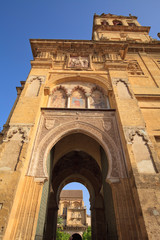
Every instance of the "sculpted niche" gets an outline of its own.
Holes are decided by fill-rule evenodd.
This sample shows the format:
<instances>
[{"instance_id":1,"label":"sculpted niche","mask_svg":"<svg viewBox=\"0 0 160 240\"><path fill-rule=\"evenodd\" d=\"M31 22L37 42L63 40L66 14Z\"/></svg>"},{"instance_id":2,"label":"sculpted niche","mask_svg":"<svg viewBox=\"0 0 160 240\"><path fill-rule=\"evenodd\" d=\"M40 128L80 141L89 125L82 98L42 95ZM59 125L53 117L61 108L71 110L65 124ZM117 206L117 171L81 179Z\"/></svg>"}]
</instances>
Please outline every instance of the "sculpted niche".
<instances>
[{"instance_id":1,"label":"sculpted niche","mask_svg":"<svg viewBox=\"0 0 160 240\"><path fill-rule=\"evenodd\" d=\"M125 129L125 133L127 140L128 144L132 144L132 148L135 160L137 165L138 171L140 173L154 173L157 171L154 165L153 159L150 147L149 140L144 129L140 129L128 128L129 129Z\"/></svg>"},{"instance_id":2,"label":"sculpted niche","mask_svg":"<svg viewBox=\"0 0 160 240\"><path fill-rule=\"evenodd\" d=\"M45 82L45 76L35 76L33 75L32 77L31 75L27 81L27 83L29 83L25 96L28 97L36 97L38 96L41 85L41 84Z\"/></svg>"}]
</instances>

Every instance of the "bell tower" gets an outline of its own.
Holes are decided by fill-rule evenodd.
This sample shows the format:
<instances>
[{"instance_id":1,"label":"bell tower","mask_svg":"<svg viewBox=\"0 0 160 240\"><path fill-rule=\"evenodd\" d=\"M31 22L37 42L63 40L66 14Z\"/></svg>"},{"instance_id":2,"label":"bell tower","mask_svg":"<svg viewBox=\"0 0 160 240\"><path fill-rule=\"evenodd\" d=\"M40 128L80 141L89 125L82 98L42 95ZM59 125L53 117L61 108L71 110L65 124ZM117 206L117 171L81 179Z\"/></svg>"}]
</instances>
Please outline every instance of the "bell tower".
<instances>
[{"instance_id":1,"label":"bell tower","mask_svg":"<svg viewBox=\"0 0 160 240\"><path fill-rule=\"evenodd\" d=\"M141 26L137 20L137 17L133 16L130 14L128 17L124 16L119 16L112 14L104 14L104 13L100 15L101 16L95 14L94 17L93 23L93 27L92 40L101 41L119 41L117 42L123 41L136 42L138 43L143 42L145 43L150 42L150 38L149 33L150 27L147 27Z\"/></svg>"}]
</instances>

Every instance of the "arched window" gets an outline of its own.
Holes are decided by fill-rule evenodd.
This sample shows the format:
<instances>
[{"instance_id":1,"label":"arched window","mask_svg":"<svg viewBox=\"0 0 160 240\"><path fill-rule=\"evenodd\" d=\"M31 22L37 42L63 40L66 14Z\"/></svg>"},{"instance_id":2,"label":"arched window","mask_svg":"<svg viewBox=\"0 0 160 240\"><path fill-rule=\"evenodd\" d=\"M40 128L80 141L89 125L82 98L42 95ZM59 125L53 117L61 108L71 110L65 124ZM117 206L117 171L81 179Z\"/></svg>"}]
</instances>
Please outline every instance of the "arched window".
<instances>
[{"instance_id":1,"label":"arched window","mask_svg":"<svg viewBox=\"0 0 160 240\"><path fill-rule=\"evenodd\" d=\"M109 25L107 21L105 20L104 19L101 23L101 25Z\"/></svg>"},{"instance_id":2,"label":"arched window","mask_svg":"<svg viewBox=\"0 0 160 240\"><path fill-rule=\"evenodd\" d=\"M60 89L56 89L50 97L50 99L49 106L55 108L66 108L67 106L67 96L63 88L58 88Z\"/></svg>"},{"instance_id":3,"label":"arched window","mask_svg":"<svg viewBox=\"0 0 160 240\"><path fill-rule=\"evenodd\" d=\"M81 203L77 202L72 203L74 204L74 208L80 208L80 204Z\"/></svg>"},{"instance_id":4,"label":"arched window","mask_svg":"<svg viewBox=\"0 0 160 240\"><path fill-rule=\"evenodd\" d=\"M73 90L71 97L71 102L70 107L73 108L86 108L86 99L84 91L80 88L75 88L77 89Z\"/></svg>"},{"instance_id":5,"label":"arched window","mask_svg":"<svg viewBox=\"0 0 160 240\"><path fill-rule=\"evenodd\" d=\"M128 22L128 25L131 26L136 26L136 24L132 22Z\"/></svg>"},{"instance_id":6,"label":"arched window","mask_svg":"<svg viewBox=\"0 0 160 240\"><path fill-rule=\"evenodd\" d=\"M104 96L104 95L100 90L96 89L92 91L92 93L90 97L90 108L100 109L103 108L107 108L107 97Z\"/></svg>"},{"instance_id":7,"label":"arched window","mask_svg":"<svg viewBox=\"0 0 160 240\"><path fill-rule=\"evenodd\" d=\"M113 24L116 25L123 25L121 21L117 20L113 20Z\"/></svg>"}]
</instances>

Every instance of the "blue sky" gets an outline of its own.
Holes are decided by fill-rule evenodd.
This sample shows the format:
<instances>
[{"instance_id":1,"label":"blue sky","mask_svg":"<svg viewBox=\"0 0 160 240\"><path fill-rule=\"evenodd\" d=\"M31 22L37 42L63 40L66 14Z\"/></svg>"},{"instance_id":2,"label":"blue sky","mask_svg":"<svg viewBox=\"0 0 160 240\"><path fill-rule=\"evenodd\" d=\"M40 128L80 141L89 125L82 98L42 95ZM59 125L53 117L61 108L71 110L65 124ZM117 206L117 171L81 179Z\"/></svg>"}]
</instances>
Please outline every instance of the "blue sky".
<instances>
[{"instance_id":1,"label":"blue sky","mask_svg":"<svg viewBox=\"0 0 160 240\"><path fill-rule=\"evenodd\" d=\"M151 26L150 34L153 38L157 38L157 33L160 32L160 0L120 0L78 0L8 0L1 0L0 7L0 78L0 128L2 129L5 123L16 98L16 86L20 86L20 81L25 81L30 71L30 60L32 60L32 55L29 40L34 38L43 39L84 39L89 40L91 39L93 18L94 13L101 14L102 12L128 16L130 13L138 17L140 24L146 26Z\"/></svg>"}]
</instances>

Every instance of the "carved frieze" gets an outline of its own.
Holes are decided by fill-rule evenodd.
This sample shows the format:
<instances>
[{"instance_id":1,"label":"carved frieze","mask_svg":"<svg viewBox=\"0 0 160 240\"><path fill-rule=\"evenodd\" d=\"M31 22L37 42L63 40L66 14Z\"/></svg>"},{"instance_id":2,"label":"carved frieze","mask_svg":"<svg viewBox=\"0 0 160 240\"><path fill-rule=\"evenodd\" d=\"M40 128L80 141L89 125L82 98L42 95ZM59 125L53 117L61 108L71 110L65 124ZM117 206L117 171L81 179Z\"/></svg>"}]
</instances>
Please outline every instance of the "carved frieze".
<instances>
[{"instance_id":1,"label":"carved frieze","mask_svg":"<svg viewBox=\"0 0 160 240\"><path fill-rule=\"evenodd\" d=\"M101 144L106 152L109 162L109 166L108 179L117 179L121 178L126 177L125 163L120 140L116 121L115 112L111 111L83 110L73 110L69 109L63 110L58 109L56 110L43 109L42 112L41 118L36 141L34 146L32 155L31 160L27 174L35 177L40 179L47 178L46 159L48 152L61 137L72 132L80 132L85 133L93 138Z\"/></svg>"},{"instance_id":2,"label":"carved frieze","mask_svg":"<svg viewBox=\"0 0 160 240\"><path fill-rule=\"evenodd\" d=\"M102 62L103 63L107 60L109 60L109 54L94 54L92 57L92 62L95 63L101 63Z\"/></svg>"},{"instance_id":3,"label":"carved frieze","mask_svg":"<svg viewBox=\"0 0 160 240\"><path fill-rule=\"evenodd\" d=\"M127 69L129 74L132 75L144 75L144 74L141 68L140 67L140 66L137 60L127 60L126 63L127 61L128 65Z\"/></svg>"}]
</instances>

